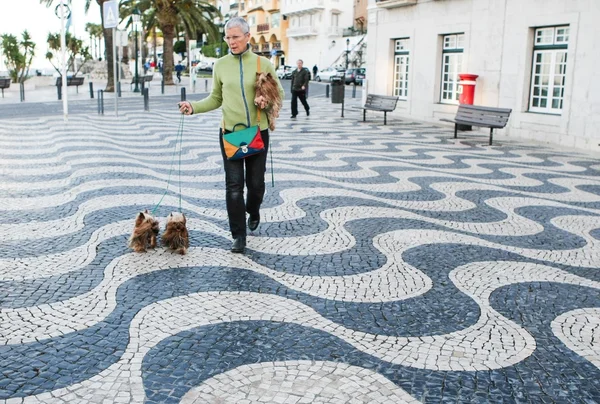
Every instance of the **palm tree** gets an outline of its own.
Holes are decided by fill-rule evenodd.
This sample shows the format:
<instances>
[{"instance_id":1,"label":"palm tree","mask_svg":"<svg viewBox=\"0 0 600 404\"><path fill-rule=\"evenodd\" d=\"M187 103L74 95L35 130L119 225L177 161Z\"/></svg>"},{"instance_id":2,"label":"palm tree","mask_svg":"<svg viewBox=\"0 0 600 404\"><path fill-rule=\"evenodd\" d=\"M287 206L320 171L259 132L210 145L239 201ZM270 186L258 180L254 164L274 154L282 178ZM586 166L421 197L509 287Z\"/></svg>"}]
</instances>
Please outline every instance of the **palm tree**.
<instances>
[{"instance_id":1,"label":"palm tree","mask_svg":"<svg viewBox=\"0 0 600 404\"><path fill-rule=\"evenodd\" d=\"M184 28L188 37L197 37L197 32L205 32L215 39L219 35L218 30L214 22L217 18L222 18L221 14L215 6L200 0L123 0L121 3L120 14L125 15L132 12L136 6L144 15L145 31L149 32L157 25L163 33L163 76L165 85L174 85L173 78L173 43L176 33L176 28L180 23Z\"/></svg>"},{"instance_id":2,"label":"palm tree","mask_svg":"<svg viewBox=\"0 0 600 404\"><path fill-rule=\"evenodd\" d=\"M104 29L103 35L104 37L106 55L108 78L107 84L105 92L114 92L114 63L112 50L113 48L113 29ZM104 26L103 3L109 0L96 0L96 3L99 5L101 14L102 26ZM54 0L40 0L40 4L45 4L48 8L53 4ZM93 0L85 0L85 12L87 13ZM69 4L71 3L71 0L68 0Z\"/></svg>"},{"instance_id":3,"label":"palm tree","mask_svg":"<svg viewBox=\"0 0 600 404\"><path fill-rule=\"evenodd\" d=\"M92 23L87 23L85 29L88 33L90 37L90 43L94 48L94 55L95 59L98 59L99 55L102 56L102 53L99 53L99 49L98 40L103 38L103 29L101 25Z\"/></svg>"}]
</instances>

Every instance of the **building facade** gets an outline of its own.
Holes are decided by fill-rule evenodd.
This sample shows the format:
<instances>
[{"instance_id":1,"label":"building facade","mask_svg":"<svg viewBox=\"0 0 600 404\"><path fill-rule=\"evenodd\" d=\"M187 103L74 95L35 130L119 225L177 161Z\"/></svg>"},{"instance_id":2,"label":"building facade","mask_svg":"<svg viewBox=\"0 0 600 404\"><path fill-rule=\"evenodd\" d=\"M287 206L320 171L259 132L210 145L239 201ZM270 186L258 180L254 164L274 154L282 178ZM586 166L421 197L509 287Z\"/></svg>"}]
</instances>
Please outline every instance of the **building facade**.
<instances>
[{"instance_id":1,"label":"building facade","mask_svg":"<svg viewBox=\"0 0 600 404\"><path fill-rule=\"evenodd\" d=\"M277 67L284 62L286 57L287 43L286 31L288 27L288 22L284 19L280 10L280 0L251 0L239 2L238 15L246 19L250 26L250 30L251 38L250 42L253 52L271 59L273 65Z\"/></svg>"},{"instance_id":2,"label":"building facade","mask_svg":"<svg viewBox=\"0 0 600 404\"><path fill-rule=\"evenodd\" d=\"M343 31L353 27L354 9L354 0L281 0L281 12L289 23L287 34L289 49L289 56L285 63L294 66L297 59L303 59L305 67L311 68L316 64L320 69L337 64L343 64L343 56L347 50L346 39ZM351 47L357 42L353 40L349 46Z\"/></svg>"},{"instance_id":3,"label":"building facade","mask_svg":"<svg viewBox=\"0 0 600 404\"><path fill-rule=\"evenodd\" d=\"M600 0L559 0L369 0L368 13L369 46L367 53L368 92L398 96L400 100L395 114L430 121L454 117L462 87L458 85L458 73L477 74L474 104L513 109L505 134L510 136L527 138L591 150L600 150L600 56L600 46L596 39L600 34Z\"/></svg>"}]
</instances>

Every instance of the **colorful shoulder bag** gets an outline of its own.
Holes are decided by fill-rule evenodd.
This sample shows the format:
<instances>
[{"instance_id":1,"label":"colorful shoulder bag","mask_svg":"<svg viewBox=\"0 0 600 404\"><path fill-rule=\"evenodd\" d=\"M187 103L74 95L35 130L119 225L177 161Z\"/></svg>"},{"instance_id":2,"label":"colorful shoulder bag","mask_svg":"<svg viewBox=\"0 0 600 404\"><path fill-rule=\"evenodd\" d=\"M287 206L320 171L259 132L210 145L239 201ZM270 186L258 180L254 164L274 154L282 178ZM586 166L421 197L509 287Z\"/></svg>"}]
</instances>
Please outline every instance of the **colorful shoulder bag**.
<instances>
[{"instance_id":1,"label":"colorful shoulder bag","mask_svg":"<svg viewBox=\"0 0 600 404\"><path fill-rule=\"evenodd\" d=\"M260 108L257 108L257 115L258 125L249 127L242 123L238 123L232 128L232 132L223 135L223 142L224 150L228 160L237 160L245 158L265 151L265 146L261 135L260 124ZM257 55L257 71L260 72L260 56ZM244 129L236 131L236 127L244 125ZM225 125L223 119L223 133L225 130Z\"/></svg>"}]
</instances>

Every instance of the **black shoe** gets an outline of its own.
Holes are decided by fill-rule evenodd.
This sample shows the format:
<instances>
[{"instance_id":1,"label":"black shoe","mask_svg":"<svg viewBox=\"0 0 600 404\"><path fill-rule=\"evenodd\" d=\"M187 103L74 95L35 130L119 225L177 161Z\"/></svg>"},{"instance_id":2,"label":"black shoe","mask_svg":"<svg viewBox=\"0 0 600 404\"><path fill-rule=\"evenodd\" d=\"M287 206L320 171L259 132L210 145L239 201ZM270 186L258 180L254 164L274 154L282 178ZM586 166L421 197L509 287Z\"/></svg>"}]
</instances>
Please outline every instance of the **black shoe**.
<instances>
[{"instance_id":1,"label":"black shoe","mask_svg":"<svg viewBox=\"0 0 600 404\"><path fill-rule=\"evenodd\" d=\"M234 239L231 249L231 252L236 253L243 253L245 249L246 243L246 238L244 237L238 237Z\"/></svg>"},{"instance_id":2,"label":"black shoe","mask_svg":"<svg viewBox=\"0 0 600 404\"><path fill-rule=\"evenodd\" d=\"M256 230L260 222L260 215L255 215L257 216L251 215L250 215L248 219L248 228L252 231Z\"/></svg>"},{"instance_id":3,"label":"black shoe","mask_svg":"<svg viewBox=\"0 0 600 404\"><path fill-rule=\"evenodd\" d=\"M308 116L310 116L310 113L308 109L306 112L307 117Z\"/></svg>"},{"instance_id":4,"label":"black shoe","mask_svg":"<svg viewBox=\"0 0 600 404\"><path fill-rule=\"evenodd\" d=\"M291 119L295 119L296 117L296 115L293 115L292 114Z\"/></svg>"}]
</instances>

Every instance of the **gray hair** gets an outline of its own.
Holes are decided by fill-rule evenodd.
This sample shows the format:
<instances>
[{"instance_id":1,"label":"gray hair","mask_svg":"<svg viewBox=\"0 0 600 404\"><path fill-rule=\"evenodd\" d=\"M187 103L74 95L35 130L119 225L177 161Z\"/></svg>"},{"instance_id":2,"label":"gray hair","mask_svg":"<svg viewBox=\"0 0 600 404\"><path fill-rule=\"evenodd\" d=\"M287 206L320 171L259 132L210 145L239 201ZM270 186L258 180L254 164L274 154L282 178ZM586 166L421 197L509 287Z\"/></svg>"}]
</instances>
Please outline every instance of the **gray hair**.
<instances>
[{"instance_id":1,"label":"gray hair","mask_svg":"<svg viewBox=\"0 0 600 404\"><path fill-rule=\"evenodd\" d=\"M239 27L241 30L243 34L249 33L250 27L249 29L249 25L245 19L241 17L234 17L227 21L224 28L226 32L228 29Z\"/></svg>"}]
</instances>

